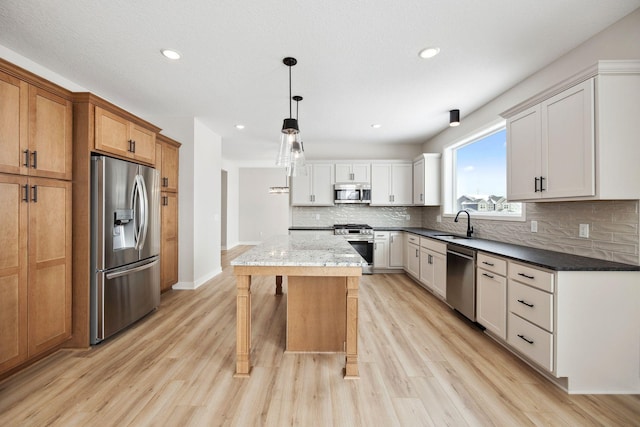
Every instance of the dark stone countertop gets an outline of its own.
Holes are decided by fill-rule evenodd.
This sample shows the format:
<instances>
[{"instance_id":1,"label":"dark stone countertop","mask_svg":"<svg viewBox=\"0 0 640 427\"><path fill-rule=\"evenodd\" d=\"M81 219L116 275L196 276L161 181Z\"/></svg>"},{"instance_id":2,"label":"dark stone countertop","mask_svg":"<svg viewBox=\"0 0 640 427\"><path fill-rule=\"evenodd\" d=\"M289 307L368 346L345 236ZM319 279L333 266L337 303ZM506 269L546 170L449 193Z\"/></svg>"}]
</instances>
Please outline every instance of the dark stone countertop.
<instances>
[{"instance_id":1,"label":"dark stone countertop","mask_svg":"<svg viewBox=\"0 0 640 427\"><path fill-rule=\"evenodd\" d=\"M332 230L335 228L332 226L292 226L287 229L289 230L302 230L317 231Z\"/></svg>"},{"instance_id":2,"label":"dark stone countertop","mask_svg":"<svg viewBox=\"0 0 640 427\"><path fill-rule=\"evenodd\" d=\"M373 227L378 231L406 231L421 236L436 239L448 244L453 244L523 262L556 271L640 271L640 266L575 255L495 241L476 238L451 240L437 235L456 235L443 231L411 227Z\"/></svg>"}]
</instances>

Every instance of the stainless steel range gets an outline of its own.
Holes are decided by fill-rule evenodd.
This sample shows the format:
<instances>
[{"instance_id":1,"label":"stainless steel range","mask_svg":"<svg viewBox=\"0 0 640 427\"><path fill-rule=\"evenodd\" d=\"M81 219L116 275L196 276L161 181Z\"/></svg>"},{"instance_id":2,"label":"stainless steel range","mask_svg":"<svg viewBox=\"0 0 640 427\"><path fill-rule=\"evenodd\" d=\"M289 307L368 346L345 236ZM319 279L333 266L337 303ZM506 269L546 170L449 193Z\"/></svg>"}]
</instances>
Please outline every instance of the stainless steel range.
<instances>
[{"instance_id":1,"label":"stainless steel range","mask_svg":"<svg viewBox=\"0 0 640 427\"><path fill-rule=\"evenodd\" d=\"M345 238L360 255L365 259L369 266L363 267L363 274L373 274L373 258L374 238L373 229L371 226L364 224L334 224L334 234L344 236Z\"/></svg>"}]
</instances>

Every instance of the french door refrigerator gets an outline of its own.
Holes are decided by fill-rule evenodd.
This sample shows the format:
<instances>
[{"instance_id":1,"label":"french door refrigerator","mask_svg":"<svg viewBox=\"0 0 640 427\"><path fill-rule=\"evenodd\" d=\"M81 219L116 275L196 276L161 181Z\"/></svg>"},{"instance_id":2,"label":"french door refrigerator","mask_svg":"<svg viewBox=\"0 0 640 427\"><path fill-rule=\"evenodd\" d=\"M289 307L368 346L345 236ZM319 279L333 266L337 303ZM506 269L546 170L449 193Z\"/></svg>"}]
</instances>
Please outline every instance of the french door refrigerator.
<instances>
[{"instance_id":1,"label":"french door refrigerator","mask_svg":"<svg viewBox=\"0 0 640 427\"><path fill-rule=\"evenodd\" d=\"M155 169L134 163L103 156L94 155L91 162L92 174L91 221L91 269L93 273L91 281L90 342L96 344L116 333L157 308L160 302L160 274L159 263L160 241L160 194L158 173Z\"/></svg>"}]
</instances>

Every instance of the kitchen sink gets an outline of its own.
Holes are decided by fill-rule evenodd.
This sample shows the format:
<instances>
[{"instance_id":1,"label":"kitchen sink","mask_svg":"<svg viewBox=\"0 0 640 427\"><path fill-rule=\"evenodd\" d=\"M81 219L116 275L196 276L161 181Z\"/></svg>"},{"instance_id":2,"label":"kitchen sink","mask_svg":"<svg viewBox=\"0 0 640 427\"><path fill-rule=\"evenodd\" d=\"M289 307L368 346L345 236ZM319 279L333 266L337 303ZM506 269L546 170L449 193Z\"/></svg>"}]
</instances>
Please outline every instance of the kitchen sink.
<instances>
[{"instance_id":1,"label":"kitchen sink","mask_svg":"<svg viewBox=\"0 0 640 427\"><path fill-rule=\"evenodd\" d=\"M471 239L468 237L456 235L447 234L443 234L441 235L434 235L434 237L436 237L449 240L467 239Z\"/></svg>"}]
</instances>

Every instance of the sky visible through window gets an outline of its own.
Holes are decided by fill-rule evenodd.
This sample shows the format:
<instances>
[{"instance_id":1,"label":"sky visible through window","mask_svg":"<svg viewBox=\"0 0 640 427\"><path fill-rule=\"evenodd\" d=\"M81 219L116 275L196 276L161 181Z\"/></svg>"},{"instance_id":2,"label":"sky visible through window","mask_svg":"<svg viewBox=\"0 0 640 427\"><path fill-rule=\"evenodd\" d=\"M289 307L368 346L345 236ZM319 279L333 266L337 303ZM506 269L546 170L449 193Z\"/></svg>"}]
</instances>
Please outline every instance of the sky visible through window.
<instances>
[{"instance_id":1,"label":"sky visible through window","mask_svg":"<svg viewBox=\"0 0 640 427\"><path fill-rule=\"evenodd\" d=\"M506 129L500 131L457 149L456 154L456 199L463 195L468 196L506 196Z\"/></svg>"}]
</instances>

